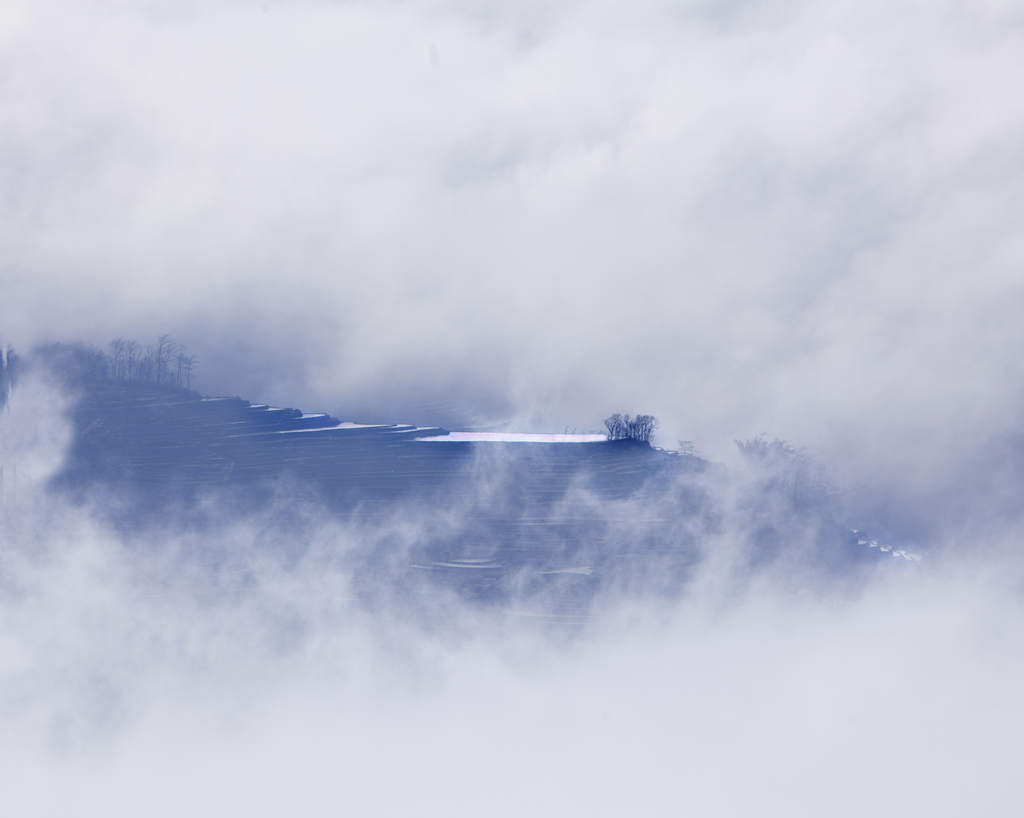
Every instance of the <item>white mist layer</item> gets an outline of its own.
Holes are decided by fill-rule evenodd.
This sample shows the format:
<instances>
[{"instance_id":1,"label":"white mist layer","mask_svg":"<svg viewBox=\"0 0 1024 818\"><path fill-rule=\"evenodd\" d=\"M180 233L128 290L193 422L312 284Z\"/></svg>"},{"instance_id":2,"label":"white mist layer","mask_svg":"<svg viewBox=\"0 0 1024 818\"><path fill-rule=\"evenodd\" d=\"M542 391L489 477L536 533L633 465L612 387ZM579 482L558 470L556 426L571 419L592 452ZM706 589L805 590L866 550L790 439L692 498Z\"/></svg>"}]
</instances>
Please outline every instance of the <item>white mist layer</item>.
<instances>
[{"instance_id":1,"label":"white mist layer","mask_svg":"<svg viewBox=\"0 0 1024 818\"><path fill-rule=\"evenodd\" d=\"M721 609L721 599L611 611L566 645L553 643L523 624L478 625L470 608L455 611L457 635L432 636L404 622L372 622L345 604L344 576L259 576L254 591L204 604L173 583L141 585L97 547L63 554L18 595L4 594L2 647L5 801L18 815L249 814L491 815L572 814L832 815L1014 815L1022 806L1014 772L1024 716L1019 704L1024 664L1019 648L1024 622L1019 600L981 582L932 576L878 586L852 601L800 600L769 589ZM300 623L291 635L277 632L287 619Z\"/></svg>"},{"instance_id":2,"label":"white mist layer","mask_svg":"<svg viewBox=\"0 0 1024 818\"><path fill-rule=\"evenodd\" d=\"M1017 747L1024 725L1018 694L1024 682L1019 561L1005 560L1006 544L978 541L962 559L934 558L905 572L882 569L861 591L835 596L765 575L737 594L709 553L693 585L675 602L630 598L614 600L577 634L555 636L527 621L450 602L443 629L411 621L396 607L370 613L354 602L344 555L380 531L324 518L309 536L305 556L293 563L260 545L267 533L260 519L228 521L206 537L168 527L141 537L122 537L97 520L92 507L66 507L37 483L3 505L0 560L0 742L5 810L20 816L359 815L517 816L533 815L1017 815L1024 806L1016 779ZM3 424L5 447L59 458L60 446L30 444L41 428L65 428L59 417L11 411L22 425ZM415 536L415 519L400 523Z\"/></svg>"}]
</instances>

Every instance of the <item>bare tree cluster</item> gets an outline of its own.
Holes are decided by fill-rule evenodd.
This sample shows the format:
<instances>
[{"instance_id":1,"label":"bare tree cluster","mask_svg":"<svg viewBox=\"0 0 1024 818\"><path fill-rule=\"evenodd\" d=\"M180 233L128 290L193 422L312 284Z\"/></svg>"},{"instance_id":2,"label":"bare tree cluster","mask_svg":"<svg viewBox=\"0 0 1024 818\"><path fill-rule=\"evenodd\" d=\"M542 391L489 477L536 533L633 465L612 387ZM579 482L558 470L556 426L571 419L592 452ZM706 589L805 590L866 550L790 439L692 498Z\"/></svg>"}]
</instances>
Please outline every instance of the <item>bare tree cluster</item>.
<instances>
[{"instance_id":1,"label":"bare tree cluster","mask_svg":"<svg viewBox=\"0 0 1024 818\"><path fill-rule=\"evenodd\" d=\"M191 388L192 377L199 361L194 355L187 354L186 348L176 342L169 334L159 336L155 345L143 349L133 340L118 338L110 342L110 352L108 356L108 376L116 380Z\"/></svg>"},{"instance_id":2,"label":"bare tree cluster","mask_svg":"<svg viewBox=\"0 0 1024 818\"><path fill-rule=\"evenodd\" d=\"M752 439L735 442L739 450L754 472L763 491L777 491L776 497L788 497L796 508L822 508L834 499L836 491L829 481L822 467L812 459L805 449L794 447L781 439L770 440L762 434Z\"/></svg>"},{"instance_id":3,"label":"bare tree cluster","mask_svg":"<svg viewBox=\"0 0 1024 818\"><path fill-rule=\"evenodd\" d=\"M651 415L638 415L634 417L617 413L605 419L604 424L606 428L608 440L633 440L646 443L650 443L654 431L657 426L657 419Z\"/></svg>"},{"instance_id":4,"label":"bare tree cluster","mask_svg":"<svg viewBox=\"0 0 1024 818\"><path fill-rule=\"evenodd\" d=\"M109 353L95 346L78 343L51 343L38 346L33 349L32 357L43 362L55 373L72 383L112 380L134 383L146 383L164 386L190 389L197 362L195 356L187 354L185 347L178 344L168 335L161 335L154 346L141 347L136 341L119 338L109 343Z\"/></svg>"}]
</instances>

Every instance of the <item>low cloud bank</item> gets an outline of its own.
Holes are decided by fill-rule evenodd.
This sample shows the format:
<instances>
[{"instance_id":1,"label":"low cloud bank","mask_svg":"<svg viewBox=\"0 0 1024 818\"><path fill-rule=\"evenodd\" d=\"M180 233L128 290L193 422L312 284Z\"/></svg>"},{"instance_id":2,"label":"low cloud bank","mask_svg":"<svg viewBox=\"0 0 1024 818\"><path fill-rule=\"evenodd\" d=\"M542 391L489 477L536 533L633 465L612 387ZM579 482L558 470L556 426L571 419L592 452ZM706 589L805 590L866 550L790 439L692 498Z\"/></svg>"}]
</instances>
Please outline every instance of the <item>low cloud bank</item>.
<instances>
[{"instance_id":1,"label":"low cloud bank","mask_svg":"<svg viewBox=\"0 0 1024 818\"><path fill-rule=\"evenodd\" d=\"M273 517L229 519L204 534L169 526L128 535L111 528L95 505L69 505L45 489L67 443L67 428L42 386L27 386L42 401L22 415L15 399L1 429L8 459L40 464L3 505L0 556L0 764L5 771L5 804L18 815L168 815L217 813L337 815L338 810L380 815L669 814L865 815L1014 815L1020 811L1015 748L1024 720L1018 701L1024 675L1021 567L1014 527L990 528L966 549L934 548L930 559L910 564L889 560L845 592L772 570L732 582L747 542L722 540L706 550L687 593L670 600L626 594L608 600L583 627L568 633L517 615L439 597L443 617L413 618L398 604L369 610L355 599L347 559L381 532L313 514L298 559L276 550Z\"/></svg>"},{"instance_id":2,"label":"low cloud bank","mask_svg":"<svg viewBox=\"0 0 1024 818\"><path fill-rule=\"evenodd\" d=\"M6 547L1 656L5 801L23 815L213 814L217 812L336 814L339 809L384 815L406 812L431 815L614 814L637 809L652 815L676 814L681 809L722 816L755 810L767 815L901 815L922 810L938 815L1012 815L1022 807L1015 782L1016 742L1024 723L1018 703L1024 665L1018 649L1024 626L1019 591L978 571L935 570L882 577L851 599L795 594L769 583L739 597L722 598L712 582L671 603L635 599L613 606L568 639L513 616L497 617L455 604L440 632L381 610L372 616L352 602L347 575L316 562L290 569L245 561L240 576L196 576L197 566L136 549L80 520L49 541L50 553L20 566Z\"/></svg>"}]
</instances>

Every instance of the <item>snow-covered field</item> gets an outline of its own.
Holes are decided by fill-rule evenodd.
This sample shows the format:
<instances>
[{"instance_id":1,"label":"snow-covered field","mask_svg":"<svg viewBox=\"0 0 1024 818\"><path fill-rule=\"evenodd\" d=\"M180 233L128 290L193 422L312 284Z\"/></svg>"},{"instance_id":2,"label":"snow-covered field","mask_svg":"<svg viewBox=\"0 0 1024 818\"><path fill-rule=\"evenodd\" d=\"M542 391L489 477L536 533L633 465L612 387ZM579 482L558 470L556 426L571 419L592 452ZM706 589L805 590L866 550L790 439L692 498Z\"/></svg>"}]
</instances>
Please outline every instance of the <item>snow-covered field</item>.
<instances>
[{"instance_id":1,"label":"snow-covered field","mask_svg":"<svg viewBox=\"0 0 1024 818\"><path fill-rule=\"evenodd\" d=\"M532 433L496 432L451 432L447 435L441 435L421 439L421 442L488 442L511 443L586 443L603 442L607 440L606 436L601 434L554 434Z\"/></svg>"},{"instance_id":2,"label":"snow-covered field","mask_svg":"<svg viewBox=\"0 0 1024 818\"><path fill-rule=\"evenodd\" d=\"M278 434L288 434L320 432L361 429L379 429L383 430L395 428L392 424L363 424L349 421L345 421L330 426L326 426L309 428L280 430L275 432ZM324 415L303 415L301 419L307 419L315 417L324 417Z\"/></svg>"}]
</instances>

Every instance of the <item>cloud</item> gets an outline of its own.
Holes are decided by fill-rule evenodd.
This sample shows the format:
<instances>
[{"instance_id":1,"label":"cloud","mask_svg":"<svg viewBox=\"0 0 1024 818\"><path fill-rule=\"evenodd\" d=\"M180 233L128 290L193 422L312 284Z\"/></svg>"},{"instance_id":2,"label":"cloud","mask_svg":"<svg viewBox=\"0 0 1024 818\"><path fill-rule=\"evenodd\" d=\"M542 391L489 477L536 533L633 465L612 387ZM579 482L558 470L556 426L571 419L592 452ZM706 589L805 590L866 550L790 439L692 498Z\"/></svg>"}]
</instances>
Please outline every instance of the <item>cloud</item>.
<instances>
[{"instance_id":1,"label":"cloud","mask_svg":"<svg viewBox=\"0 0 1024 818\"><path fill-rule=\"evenodd\" d=\"M498 12L470 4L94 4L70 10L48 2L23 5L7 28L5 84L5 333L18 344L69 333L104 343L112 332L144 336L160 326L201 352L207 389L377 414L457 405L479 420L512 419L530 427L596 426L606 412L635 405L663 417L665 439L694 438L719 453L730 438L765 430L815 446L863 473L880 458L888 469L908 457L929 470L935 436L962 430L943 450L953 459L1014 422L1020 402L1020 242L1012 205L1020 195L1022 107L1011 87L1020 34L1015 5L917 7L911 4L632 4L575 3Z\"/></svg>"},{"instance_id":2,"label":"cloud","mask_svg":"<svg viewBox=\"0 0 1024 818\"><path fill-rule=\"evenodd\" d=\"M775 814L901 815L921 807L936 815L1015 814L1021 799L1012 785L1023 665L1017 650L1024 621L1020 598L1021 558L998 539L1014 537L1014 525L981 532L969 549L935 549L918 564L886 560L845 588L798 567L804 544L783 539L781 559L760 571L746 560L753 545L738 509L747 509L774 466L764 461L738 487L718 478L702 486L724 515L700 549L697 569L682 593L666 597L627 587L605 597L587 622L568 630L523 614L522 608L490 609L443 594L411 606L400 592L364 603L353 584L361 553L429 537L433 520L419 507L397 503L388 523L327 515L308 503L286 519L269 508L244 517L228 513L203 530L171 520L125 530L105 522L104 498L70 504L35 480L0 507L0 715L5 723L0 760L8 774L4 800L20 814L130 815L143 803L155 815L216 811L396 814L648 813ZM0 425L5 451L57 463L67 428L51 392L17 391ZM796 506L766 503L754 513L798 533L808 525ZM610 506L635 539L648 535L651 508ZM492 502L500 487L473 480L483 502ZM500 483L500 463L483 463ZM681 504L658 509L686 516Z\"/></svg>"},{"instance_id":3,"label":"cloud","mask_svg":"<svg viewBox=\"0 0 1024 818\"><path fill-rule=\"evenodd\" d=\"M324 570L323 554L290 568L253 550L254 531L237 525L222 546L239 548L244 556L220 571L191 563L164 540L124 542L101 526L68 517L48 537L45 559L18 566L6 538L2 650L5 731L0 750L10 780L4 798L22 814L135 815L141 802L155 815L231 810L266 816L287 808L319 816L338 812L515 815L524 811L616 814L632 808L656 815L690 809L717 816L756 808L766 814L817 815L824 805L837 815L899 815L919 804L938 815L958 815L967 807L1007 816L1020 807L1012 773L1022 666L1016 650L1023 624L1018 593L975 570L884 575L854 597L794 596L773 582L729 600L710 587L671 603L640 599L612 606L569 639L515 618L485 617L471 606L453 608L446 628L428 630L398 615L369 615L352 602L345 570Z\"/></svg>"},{"instance_id":4,"label":"cloud","mask_svg":"<svg viewBox=\"0 0 1024 818\"><path fill-rule=\"evenodd\" d=\"M764 431L812 447L855 510L925 544L941 558L834 597L799 593L774 573L738 594L712 570L682 603L618 605L567 649L526 627L453 614L454 638L425 635L398 617L374 623L351 602L347 566L314 560L290 568L250 547L269 535L250 520L229 524L212 544L171 529L132 543L87 508L55 507L37 490L58 463L67 428L44 424L44 394L5 415L33 433L3 444L34 482L4 512L0 659L6 732L0 751L21 814L157 811L243 807L250 811L479 812L703 812L1016 814L1010 738L1018 733L1019 558L1022 252L1019 224L1024 105L1016 89L1023 15L1018 3L607 3L521 4L501 10L474 3L62 3L12 1L0 13L0 333L21 349L46 339L174 334L200 355L202 389L382 421L512 423L519 429L594 428L609 411L650 411L662 418L662 443L688 438L723 458L733 439ZM313 554L365 543L372 530L310 525ZM239 551L224 573L180 559L207 544Z\"/></svg>"}]
</instances>

